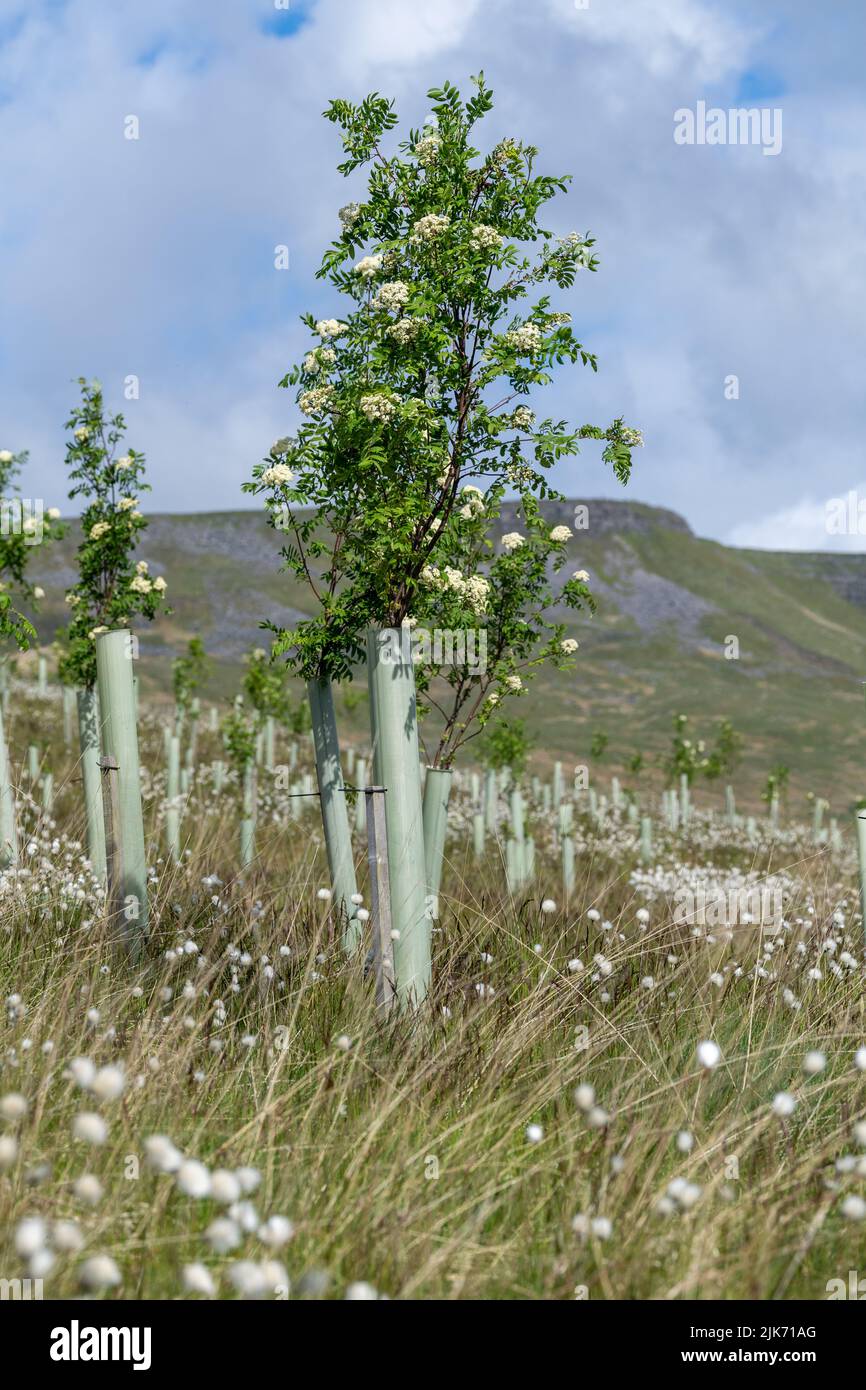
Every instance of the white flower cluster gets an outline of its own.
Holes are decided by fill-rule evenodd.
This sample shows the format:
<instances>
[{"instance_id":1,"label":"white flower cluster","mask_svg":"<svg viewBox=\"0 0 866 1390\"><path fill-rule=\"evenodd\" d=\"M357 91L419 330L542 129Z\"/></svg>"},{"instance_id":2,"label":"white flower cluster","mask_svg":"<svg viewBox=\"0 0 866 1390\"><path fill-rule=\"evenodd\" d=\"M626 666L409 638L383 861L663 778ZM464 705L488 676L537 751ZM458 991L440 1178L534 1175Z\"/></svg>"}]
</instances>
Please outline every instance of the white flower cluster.
<instances>
[{"instance_id":1,"label":"white flower cluster","mask_svg":"<svg viewBox=\"0 0 866 1390\"><path fill-rule=\"evenodd\" d=\"M90 539L97 540L101 538L110 531L110 523L103 521L95 523L90 529L89 534Z\"/></svg>"},{"instance_id":2,"label":"white flower cluster","mask_svg":"<svg viewBox=\"0 0 866 1390\"><path fill-rule=\"evenodd\" d=\"M487 612L487 605L490 589L490 582L482 576L475 575L469 577L465 580L463 592L467 603L478 616Z\"/></svg>"},{"instance_id":3,"label":"white flower cluster","mask_svg":"<svg viewBox=\"0 0 866 1390\"><path fill-rule=\"evenodd\" d=\"M524 538L518 531L504 534L502 540L502 544L503 548L506 552L511 553L524 544Z\"/></svg>"},{"instance_id":4,"label":"white flower cluster","mask_svg":"<svg viewBox=\"0 0 866 1390\"><path fill-rule=\"evenodd\" d=\"M535 420L535 413L527 406L521 405L514 410L511 416L511 427L518 430L527 431L531 429Z\"/></svg>"},{"instance_id":5,"label":"white flower cluster","mask_svg":"<svg viewBox=\"0 0 866 1390\"><path fill-rule=\"evenodd\" d=\"M303 360L304 371L311 375L315 375L331 366L336 360L336 352L330 348L319 348L307 354Z\"/></svg>"},{"instance_id":6,"label":"white flower cluster","mask_svg":"<svg viewBox=\"0 0 866 1390\"><path fill-rule=\"evenodd\" d=\"M410 241L414 244L420 244L433 241L448 229L450 225L450 218L445 215L432 213L423 217L414 223Z\"/></svg>"},{"instance_id":7,"label":"white flower cluster","mask_svg":"<svg viewBox=\"0 0 866 1390\"><path fill-rule=\"evenodd\" d=\"M357 220L360 214L361 209L359 204L355 202L351 202L338 210L339 219L344 229L347 230L351 228Z\"/></svg>"},{"instance_id":8,"label":"white flower cluster","mask_svg":"<svg viewBox=\"0 0 866 1390\"><path fill-rule=\"evenodd\" d=\"M563 640L560 644L562 651L567 655L572 655L578 650L579 644L576 639L568 638Z\"/></svg>"},{"instance_id":9,"label":"white flower cluster","mask_svg":"<svg viewBox=\"0 0 866 1390\"><path fill-rule=\"evenodd\" d=\"M302 413L311 416L326 410L331 406L335 389L329 384L302 392L298 400L298 404Z\"/></svg>"},{"instance_id":10,"label":"white flower cluster","mask_svg":"<svg viewBox=\"0 0 866 1390\"><path fill-rule=\"evenodd\" d=\"M418 320L408 317L403 317L391 325L388 330L388 335L401 346L406 346L416 338L420 327Z\"/></svg>"},{"instance_id":11,"label":"white flower cluster","mask_svg":"<svg viewBox=\"0 0 866 1390\"><path fill-rule=\"evenodd\" d=\"M384 394L375 393L360 397L359 408L361 412L368 420L386 423L393 418L397 410L397 406L394 401Z\"/></svg>"},{"instance_id":12,"label":"white flower cluster","mask_svg":"<svg viewBox=\"0 0 866 1390\"><path fill-rule=\"evenodd\" d=\"M511 674L506 677L504 682L506 686L511 692L516 693L520 692L523 688L523 683L519 675Z\"/></svg>"},{"instance_id":13,"label":"white flower cluster","mask_svg":"<svg viewBox=\"0 0 866 1390\"><path fill-rule=\"evenodd\" d=\"M387 282L381 286L373 301L374 307L391 311L399 311L405 307L410 295L410 286L404 282L399 280Z\"/></svg>"},{"instance_id":14,"label":"white flower cluster","mask_svg":"<svg viewBox=\"0 0 866 1390\"><path fill-rule=\"evenodd\" d=\"M442 139L437 134L432 133L421 138L415 146L413 151L421 166L428 167L434 163L438 157Z\"/></svg>"},{"instance_id":15,"label":"white flower cluster","mask_svg":"<svg viewBox=\"0 0 866 1390\"><path fill-rule=\"evenodd\" d=\"M315 329L316 333L321 337L326 338L336 338L346 332L348 325L335 319L324 319L316 322Z\"/></svg>"},{"instance_id":16,"label":"white flower cluster","mask_svg":"<svg viewBox=\"0 0 866 1390\"><path fill-rule=\"evenodd\" d=\"M382 256L377 254L364 256L355 266L355 272L365 279L372 279L382 267Z\"/></svg>"},{"instance_id":17,"label":"white flower cluster","mask_svg":"<svg viewBox=\"0 0 866 1390\"><path fill-rule=\"evenodd\" d=\"M485 224L477 224L472 228L471 241L477 249L484 250L496 248L502 244L502 238L499 232L492 226Z\"/></svg>"},{"instance_id":18,"label":"white flower cluster","mask_svg":"<svg viewBox=\"0 0 866 1390\"><path fill-rule=\"evenodd\" d=\"M527 323L518 328L510 331L505 336L505 341L517 351L523 353L533 353L539 349L541 342L541 334L537 325L533 323Z\"/></svg>"},{"instance_id":19,"label":"white flower cluster","mask_svg":"<svg viewBox=\"0 0 866 1390\"><path fill-rule=\"evenodd\" d=\"M616 434L611 430L607 432L607 437L611 439L618 438L620 442L629 447L641 447L645 444L642 433L639 429L623 426L621 426Z\"/></svg>"},{"instance_id":20,"label":"white flower cluster","mask_svg":"<svg viewBox=\"0 0 866 1390\"><path fill-rule=\"evenodd\" d=\"M427 565L421 572L421 582L441 592L450 591L463 598L477 615L485 612L490 589L490 582L482 576L477 575L466 578L455 567L445 566L441 571L438 567Z\"/></svg>"},{"instance_id":21,"label":"white flower cluster","mask_svg":"<svg viewBox=\"0 0 866 1390\"><path fill-rule=\"evenodd\" d=\"M122 497L117 504L117 510L121 512L130 512L134 511L138 504L138 500L134 497Z\"/></svg>"},{"instance_id":22,"label":"white flower cluster","mask_svg":"<svg viewBox=\"0 0 866 1390\"><path fill-rule=\"evenodd\" d=\"M557 543L563 543L569 540L573 534L569 527L565 525L557 525L550 531L550 540Z\"/></svg>"},{"instance_id":23,"label":"white flower cluster","mask_svg":"<svg viewBox=\"0 0 866 1390\"><path fill-rule=\"evenodd\" d=\"M516 488L523 488L532 484L534 475L531 466L524 462L517 462L509 461L506 470L506 476L509 482Z\"/></svg>"},{"instance_id":24,"label":"white flower cluster","mask_svg":"<svg viewBox=\"0 0 866 1390\"><path fill-rule=\"evenodd\" d=\"M295 475L288 465L284 464L275 464L264 471L261 475L261 481L269 486L278 486L286 484L292 481Z\"/></svg>"},{"instance_id":25,"label":"white flower cluster","mask_svg":"<svg viewBox=\"0 0 866 1390\"><path fill-rule=\"evenodd\" d=\"M133 466L134 460L129 456L122 456L121 458L117 459L114 466L117 471L122 471Z\"/></svg>"},{"instance_id":26,"label":"white flower cluster","mask_svg":"<svg viewBox=\"0 0 866 1390\"><path fill-rule=\"evenodd\" d=\"M470 483L462 487L461 494L466 499L464 504L459 511L459 515L464 519L468 520L484 512L484 503L482 491Z\"/></svg>"}]
</instances>

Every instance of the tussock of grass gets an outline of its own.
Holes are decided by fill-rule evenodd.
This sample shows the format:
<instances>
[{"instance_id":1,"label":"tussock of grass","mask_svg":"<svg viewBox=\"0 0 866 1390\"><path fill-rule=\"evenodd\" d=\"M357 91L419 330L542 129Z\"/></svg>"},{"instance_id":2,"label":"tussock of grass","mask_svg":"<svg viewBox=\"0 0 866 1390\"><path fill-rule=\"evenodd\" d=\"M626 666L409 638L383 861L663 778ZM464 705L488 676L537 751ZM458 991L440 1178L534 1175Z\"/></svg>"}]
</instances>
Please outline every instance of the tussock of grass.
<instances>
[{"instance_id":1,"label":"tussock of grass","mask_svg":"<svg viewBox=\"0 0 866 1390\"><path fill-rule=\"evenodd\" d=\"M803 893L767 958L767 941L754 926L694 934L657 900L642 932L621 829L595 833L584 821L576 898L564 909L550 834L539 822L537 883L518 900L509 900L497 846L476 867L459 829L452 838L434 944L434 993L417 1018L377 1019L363 961L342 958L328 907L315 897L326 877L315 800L291 820L287 800L262 782L257 862L245 878L238 874L237 813L231 786L216 799L206 769L216 741L200 737L201 767L183 822L183 863L170 867L160 843L161 727L144 718L143 753L153 884L151 937L145 963L133 969L110 940L84 875L82 901L63 889L81 874L73 841L82 834L73 758L63 756L56 705L46 701L14 719L11 742L20 755L34 734L49 747L59 789L54 823L22 794L30 874L6 877L0 905L0 977L4 999L0 1095L21 1094L29 1106L24 1119L0 1121L0 1132L18 1137L19 1155L0 1176L0 1277L28 1272L15 1250L15 1226L25 1216L77 1220L86 1241L83 1251L60 1255L44 1281L48 1298L76 1293L81 1263L90 1254L109 1254L123 1275L116 1297L178 1298L183 1265L204 1260L224 1297L234 1297L231 1264L268 1255L253 1232L230 1254L214 1255L202 1237L224 1207L182 1194L170 1174L151 1172L144 1160L144 1139L161 1134L214 1170L254 1165L262 1176L252 1200L259 1218L289 1216L295 1237L271 1257L283 1261L295 1297L332 1296L363 1280L385 1295L406 1298L823 1298L827 1280L863 1265L865 1227L844 1214L845 1198L866 1192L866 1171L851 1129L864 1113L864 1077L852 1058L864 1041L862 939L851 858L809 846L807 832L782 843L661 844L666 859L787 871ZM102 1103L69 1080L67 1065L80 1055L125 1069L124 1095ZM108 1139L98 1148L72 1138L72 1120L80 1111L98 1111L108 1123ZM592 1124L573 1096L578 1084L591 1084L608 1122ZM94 1207L77 1198L74 1185L84 1172L98 1176L104 1195ZM715 1039L723 1061L711 1072L697 1065L696 1045ZM797 1098L794 1114L781 1120L770 1106L780 1090ZM801 1064L810 1048L826 1054L826 1069L807 1078ZM833 973L827 938L857 961ZM686 1206L665 1196L676 1178L691 1184ZM611 975L593 980L595 954L610 961ZM694 1136L691 1153L677 1149L679 1132ZM542 914L543 896L561 905Z\"/></svg>"}]
</instances>

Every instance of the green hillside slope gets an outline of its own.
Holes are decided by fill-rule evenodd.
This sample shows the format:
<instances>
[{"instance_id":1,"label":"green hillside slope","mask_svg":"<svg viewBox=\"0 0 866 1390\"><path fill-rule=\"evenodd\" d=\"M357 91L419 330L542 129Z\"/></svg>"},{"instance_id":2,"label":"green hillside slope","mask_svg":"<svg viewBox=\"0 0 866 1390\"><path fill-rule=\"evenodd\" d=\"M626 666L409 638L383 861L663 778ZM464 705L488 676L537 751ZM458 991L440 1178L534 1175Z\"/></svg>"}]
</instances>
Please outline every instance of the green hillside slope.
<instances>
[{"instance_id":1,"label":"green hillside slope","mask_svg":"<svg viewBox=\"0 0 866 1390\"><path fill-rule=\"evenodd\" d=\"M582 647L576 673L544 679L520 706L534 731L539 766L561 757L569 765L588 762L591 733L603 729L611 741L597 773L622 772L631 754L642 749L650 762L667 747L673 713L690 713L699 731L711 734L714 720L730 717L745 737L743 760L735 781L754 801L772 764L783 761L792 768L792 800L811 788L843 815L866 787L864 680L866 673L866 556L743 551L695 537L681 517L631 502L589 501L587 528L576 532L570 547L576 566L589 570L600 608L593 620L568 620ZM154 691L167 690L170 659L193 633L200 634L216 663L209 696L222 699L235 689L242 652L267 639L257 626L263 618L288 625L309 607L309 596L279 570L278 539L256 512L153 517L141 553L168 580L173 612L142 639L142 683ZM75 527L61 545L37 555L33 569L48 594L38 626L46 642L66 619L62 590L72 580ZM574 503L549 505L551 523L574 524ZM349 732L363 733L364 703L343 711ZM503 518L503 531L520 526L511 509ZM739 642L739 659L725 658L731 637Z\"/></svg>"}]
</instances>

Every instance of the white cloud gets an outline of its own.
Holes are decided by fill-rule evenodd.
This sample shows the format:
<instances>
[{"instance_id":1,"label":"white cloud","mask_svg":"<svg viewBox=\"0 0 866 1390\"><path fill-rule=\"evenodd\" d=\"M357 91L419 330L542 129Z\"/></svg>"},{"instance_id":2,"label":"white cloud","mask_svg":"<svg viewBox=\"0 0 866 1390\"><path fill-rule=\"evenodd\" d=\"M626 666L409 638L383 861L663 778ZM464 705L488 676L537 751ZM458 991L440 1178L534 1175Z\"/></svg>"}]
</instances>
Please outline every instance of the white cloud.
<instances>
[{"instance_id":1,"label":"white cloud","mask_svg":"<svg viewBox=\"0 0 866 1390\"><path fill-rule=\"evenodd\" d=\"M818 551L822 550L863 552L866 548L866 481L846 492L823 500L808 496L765 516L744 520L733 527L727 539L730 544L750 548L789 551Z\"/></svg>"},{"instance_id":2,"label":"white cloud","mask_svg":"<svg viewBox=\"0 0 866 1390\"><path fill-rule=\"evenodd\" d=\"M4 446L32 448L31 493L57 499L65 492L62 427L80 375L98 375L130 422L130 442L147 452L156 508L201 506L222 507L245 505L238 480L295 418L290 395L275 384L303 347L298 311L334 312L338 305L313 272L352 188L336 174L338 134L320 115L331 96L358 98L373 88L396 96L403 127L427 113L426 88L484 69L497 94L487 140L513 132L537 143L544 171L575 173L569 195L550 206L553 230L591 229L598 238L600 273L581 277L569 301L581 339L599 354L600 371L563 371L540 408L580 423L621 415L647 432L630 495L682 511L701 534L816 534L790 499L843 493L862 472L864 409L861 374L866 214L856 163L866 128L866 106L855 62L857 16L853 15L849 59L825 33L818 6L799 6L796 33L780 26L769 48L750 7L705 0L593 0L585 11L564 0L529 6L519 0L444 0L427 8L393 0L318 0L294 37L276 41L260 32L255 8L218 0L72 0L62 9L3 7L26 18L0 45L0 428ZM733 100L741 71L777 57L784 62L784 150L775 160L752 148L682 148L672 143L673 111L714 85L724 106ZM554 477L569 492L622 495L590 446ZM124 406L120 386L130 371L141 376L142 400ZM759 15L765 29L785 17L785 5L765 0ZM140 115L141 140L123 141L123 116ZM291 271L273 270L273 246L290 245ZM725 401L722 383L730 372L740 376L740 400Z\"/></svg>"},{"instance_id":3,"label":"white cloud","mask_svg":"<svg viewBox=\"0 0 866 1390\"><path fill-rule=\"evenodd\" d=\"M592 0L584 7L573 0L548 0L551 11L559 22L577 37L585 37L595 44L607 44L621 53L624 49L656 78L668 78L685 68L702 81L719 79L744 61L757 26L746 27L741 20L705 0L635 0Z\"/></svg>"}]
</instances>

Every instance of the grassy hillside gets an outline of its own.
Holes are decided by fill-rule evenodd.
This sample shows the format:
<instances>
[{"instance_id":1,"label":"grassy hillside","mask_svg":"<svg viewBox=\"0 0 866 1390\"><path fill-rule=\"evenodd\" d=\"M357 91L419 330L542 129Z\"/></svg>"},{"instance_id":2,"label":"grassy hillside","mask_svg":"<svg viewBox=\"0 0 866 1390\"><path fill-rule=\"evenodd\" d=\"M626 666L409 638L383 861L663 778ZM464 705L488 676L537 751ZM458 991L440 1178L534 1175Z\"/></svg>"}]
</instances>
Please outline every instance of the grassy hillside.
<instances>
[{"instance_id":1,"label":"grassy hillside","mask_svg":"<svg viewBox=\"0 0 866 1390\"><path fill-rule=\"evenodd\" d=\"M610 737L608 751L592 772L603 777L623 772L630 754L642 749L651 763L668 746L672 714L681 710L692 716L698 733L712 735L714 721L729 716L746 739L738 786L756 802L770 766L781 761L790 765L792 810L802 810L802 794L809 789L829 799L834 812L845 814L866 785L862 751L866 657L866 556L836 556L736 550L694 536L684 521L672 513L630 502L590 501L587 529L577 531L570 547L576 564L590 571L600 610L592 621L568 619L581 643L580 667L573 676L545 679L520 707L532 726L540 769L559 757L571 765L588 761L592 732L602 730ZM142 550L154 569L167 575L174 612L143 638L142 679L153 694L167 689L170 659L193 633L200 633L216 664L208 695L218 700L233 692L243 651L267 638L257 627L262 618L287 625L310 608L309 596L279 569L278 539L257 512L153 517ZM47 639L66 619L62 590L73 579L74 527L62 545L38 555L34 567L48 594L38 626ZM364 700L342 710L347 731L360 737L367 725ZM551 522L574 524L574 503L550 504ZM739 659L725 659L725 643L733 635L739 642ZM512 514L505 515L503 531L520 524ZM652 766L639 780L661 781Z\"/></svg>"}]
</instances>

